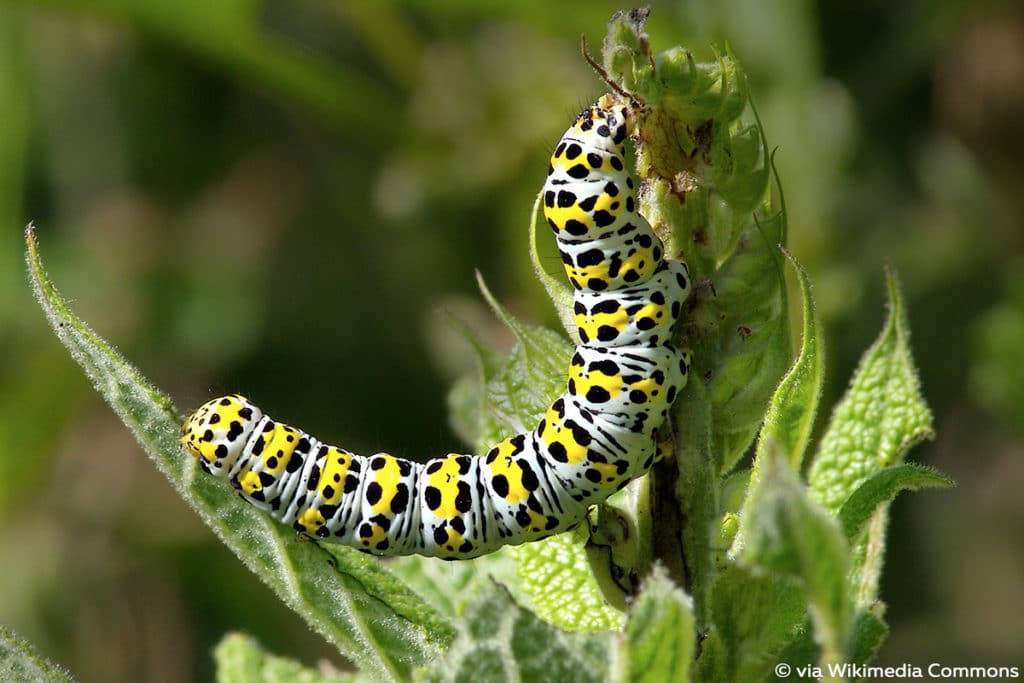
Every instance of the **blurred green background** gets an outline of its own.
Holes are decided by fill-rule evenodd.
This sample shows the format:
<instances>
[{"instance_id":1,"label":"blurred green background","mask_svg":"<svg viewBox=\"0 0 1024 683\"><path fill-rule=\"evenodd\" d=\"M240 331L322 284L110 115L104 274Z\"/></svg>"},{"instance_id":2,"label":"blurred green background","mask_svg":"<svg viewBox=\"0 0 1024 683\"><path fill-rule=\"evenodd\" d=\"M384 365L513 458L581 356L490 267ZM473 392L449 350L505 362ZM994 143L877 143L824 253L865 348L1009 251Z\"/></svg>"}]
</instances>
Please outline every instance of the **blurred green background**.
<instances>
[{"instance_id":1,"label":"blurred green background","mask_svg":"<svg viewBox=\"0 0 1024 683\"><path fill-rule=\"evenodd\" d=\"M444 309L503 339L475 289L474 267L516 312L529 320L558 324L527 260L526 224L552 146L579 109L604 89L579 56L580 32L597 48L616 2L395 2L68 0L32 3L0 2L0 214L4 227L0 264L0 619L84 681L188 681L212 677L210 649L227 629L246 629L273 651L312 662L338 656L223 549L163 480L48 330L24 277L22 229L33 219L50 273L84 319L119 347L186 412L214 394L244 390L273 415L364 453L383 448L414 458L462 448L446 424L445 389L470 361L447 328ZM904 283L924 392L934 410L939 438L910 454L958 479L957 490L904 496L895 503L884 591L892 633L879 658L883 663L1024 664L1024 120L1024 10L1019 3L922 0L898 3L655 2L649 28L655 50L682 44L708 59L710 42L728 43L745 67L786 191L792 250L811 272L829 343L825 416L883 322L883 263L893 263Z\"/></svg>"}]
</instances>

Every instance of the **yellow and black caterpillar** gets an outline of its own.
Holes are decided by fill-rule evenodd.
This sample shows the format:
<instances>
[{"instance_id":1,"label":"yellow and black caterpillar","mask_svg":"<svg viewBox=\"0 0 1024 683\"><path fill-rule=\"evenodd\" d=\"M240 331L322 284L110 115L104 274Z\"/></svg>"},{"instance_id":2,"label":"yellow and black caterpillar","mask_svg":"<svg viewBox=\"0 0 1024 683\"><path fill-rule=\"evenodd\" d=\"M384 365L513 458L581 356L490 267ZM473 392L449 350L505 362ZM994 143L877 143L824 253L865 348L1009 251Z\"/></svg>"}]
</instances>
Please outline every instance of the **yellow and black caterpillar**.
<instances>
[{"instance_id":1,"label":"yellow and black caterpillar","mask_svg":"<svg viewBox=\"0 0 1024 683\"><path fill-rule=\"evenodd\" d=\"M213 399L198 409L184 424L182 442L207 473L227 478L246 500L306 535L382 555L420 554L451 559L471 558L505 546L544 538L577 525L588 509L648 470L658 451L656 433L687 376L689 356L672 344L671 334L690 289L686 264L664 257L662 242L637 210L633 180L625 169L624 145L633 107L607 94L578 115L553 152L544 191L544 215L555 234L565 270L574 287L574 313L580 341L570 363L566 390L548 409L535 430L506 438L482 456L451 454L421 464L382 453L366 457L324 443L302 431L274 421L242 395Z\"/></svg>"}]
</instances>

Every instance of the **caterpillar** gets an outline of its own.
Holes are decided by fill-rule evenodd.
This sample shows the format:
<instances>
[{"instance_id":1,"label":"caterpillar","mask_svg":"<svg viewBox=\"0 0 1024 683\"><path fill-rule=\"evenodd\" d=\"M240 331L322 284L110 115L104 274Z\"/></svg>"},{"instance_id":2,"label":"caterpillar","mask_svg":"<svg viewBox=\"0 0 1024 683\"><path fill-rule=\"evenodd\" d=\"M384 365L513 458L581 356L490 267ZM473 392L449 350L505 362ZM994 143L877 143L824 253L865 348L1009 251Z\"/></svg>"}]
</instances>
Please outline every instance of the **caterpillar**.
<instances>
[{"instance_id":1,"label":"caterpillar","mask_svg":"<svg viewBox=\"0 0 1024 683\"><path fill-rule=\"evenodd\" d=\"M659 453L657 432L687 377L690 355L672 345L671 333L691 287L684 262L665 258L661 241L637 210L634 183L625 167L624 145L636 106L608 93L581 112L553 151L543 192L544 215L555 235L567 276L574 287L574 318L580 339L569 364L566 391L550 405L534 430L506 438L481 456L450 453L422 464L382 453L364 457L322 442L303 431L273 420L246 398L238 394L210 400L193 413L183 425L181 441L206 473L227 478L243 499L305 535L380 555L418 554L449 559L469 559L505 546L541 539L573 527L581 521L588 509L648 470Z\"/></svg>"}]
</instances>

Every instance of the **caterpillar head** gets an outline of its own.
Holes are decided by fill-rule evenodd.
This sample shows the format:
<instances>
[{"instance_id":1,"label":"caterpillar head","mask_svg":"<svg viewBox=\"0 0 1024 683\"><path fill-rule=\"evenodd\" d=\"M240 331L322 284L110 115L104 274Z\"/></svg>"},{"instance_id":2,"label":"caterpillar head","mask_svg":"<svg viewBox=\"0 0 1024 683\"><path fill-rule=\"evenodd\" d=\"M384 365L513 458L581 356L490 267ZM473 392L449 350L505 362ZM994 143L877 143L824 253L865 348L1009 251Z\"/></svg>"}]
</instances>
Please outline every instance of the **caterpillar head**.
<instances>
[{"instance_id":1,"label":"caterpillar head","mask_svg":"<svg viewBox=\"0 0 1024 683\"><path fill-rule=\"evenodd\" d=\"M581 112L573 126L574 134L596 147L621 153L621 146L628 135L628 124L634 113L634 108L614 94L605 94L592 105Z\"/></svg>"},{"instance_id":2,"label":"caterpillar head","mask_svg":"<svg viewBox=\"0 0 1024 683\"><path fill-rule=\"evenodd\" d=\"M204 471L217 476L224 476L241 454L254 428L263 417L262 411L242 395L233 395L209 401L196 410L184 423L180 441L190 454L198 459Z\"/></svg>"}]
</instances>

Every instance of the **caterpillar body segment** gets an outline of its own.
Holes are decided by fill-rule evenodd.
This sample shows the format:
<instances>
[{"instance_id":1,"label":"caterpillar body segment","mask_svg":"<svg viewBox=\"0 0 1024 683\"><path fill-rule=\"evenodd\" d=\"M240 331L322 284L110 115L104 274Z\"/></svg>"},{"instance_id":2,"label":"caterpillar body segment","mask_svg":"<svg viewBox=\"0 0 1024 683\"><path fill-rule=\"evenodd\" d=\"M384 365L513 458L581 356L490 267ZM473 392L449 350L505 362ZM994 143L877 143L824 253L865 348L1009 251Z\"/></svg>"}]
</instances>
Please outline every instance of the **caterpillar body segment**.
<instances>
[{"instance_id":1,"label":"caterpillar body segment","mask_svg":"<svg viewBox=\"0 0 1024 683\"><path fill-rule=\"evenodd\" d=\"M306 433L270 419L242 395L217 398L203 405L185 424L183 442L206 472L226 477L243 498L297 530L316 538L349 545L377 554L420 554L450 558L467 558L490 552L504 545L542 538L571 527L581 519L587 504L573 499L557 480L554 471L536 456L539 443L536 433L519 434L498 444L485 456L451 454L421 464L381 453L366 458L323 443ZM302 464L281 468L280 462Z\"/></svg>"},{"instance_id":2,"label":"caterpillar body segment","mask_svg":"<svg viewBox=\"0 0 1024 683\"><path fill-rule=\"evenodd\" d=\"M579 115L554 150L544 191L544 214L555 235L567 275L574 286L574 315L581 342L570 361L566 391L553 402L534 430L508 437L483 455L450 454L421 464L382 453L364 457L324 443L301 430L274 421L242 395L212 399L190 416L183 427L182 442L207 473L226 478L244 499L303 534L382 555L419 554L450 559L472 558L504 546L540 539L578 525L588 509L648 470L663 448L656 435L687 376L690 355L671 344L672 329L681 316L690 285L685 263L665 258L663 244L637 210L633 180L625 168L625 142L634 109L614 95L605 95Z\"/></svg>"}]
</instances>

